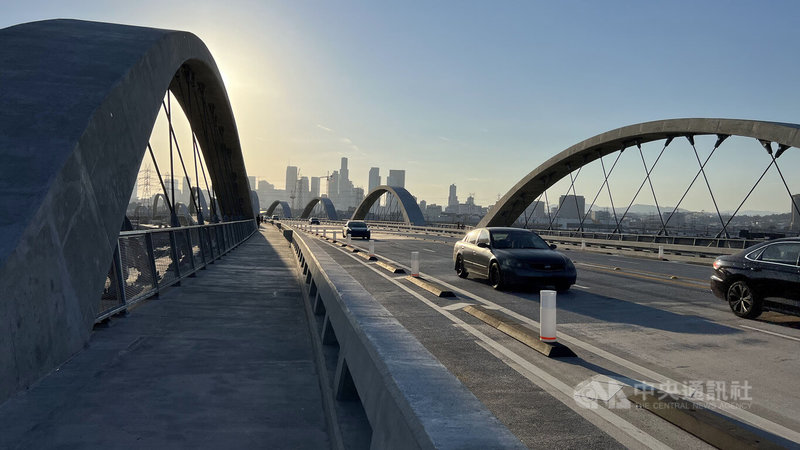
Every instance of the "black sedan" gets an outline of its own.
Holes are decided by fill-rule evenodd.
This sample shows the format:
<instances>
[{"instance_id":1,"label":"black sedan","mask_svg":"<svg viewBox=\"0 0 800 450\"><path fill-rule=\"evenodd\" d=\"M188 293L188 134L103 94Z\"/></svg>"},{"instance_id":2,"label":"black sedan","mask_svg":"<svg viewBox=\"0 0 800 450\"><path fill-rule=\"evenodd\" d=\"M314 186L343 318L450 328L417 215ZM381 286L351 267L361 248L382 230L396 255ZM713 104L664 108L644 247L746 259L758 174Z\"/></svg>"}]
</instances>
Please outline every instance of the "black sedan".
<instances>
[{"instance_id":1,"label":"black sedan","mask_svg":"<svg viewBox=\"0 0 800 450\"><path fill-rule=\"evenodd\" d=\"M361 237L367 240L371 239L370 238L370 231L367 225L364 221L354 220L348 220L344 225L342 233L345 238L349 235L351 237Z\"/></svg>"},{"instance_id":2,"label":"black sedan","mask_svg":"<svg viewBox=\"0 0 800 450\"><path fill-rule=\"evenodd\" d=\"M710 285L715 295L729 303L731 309L738 317L755 318L765 310L772 310L796 315L800 315L800 238L788 238L769 241L753 246L733 255L719 257L714 262Z\"/></svg>"},{"instance_id":3,"label":"black sedan","mask_svg":"<svg viewBox=\"0 0 800 450\"><path fill-rule=\"evenodd\" d=\"M518 284L541 286L552 286L559 291L567 291L576 281L576 269L570 259L555 250L556 245L549 245L537 234L529 230L517 228L491 227L472 230L461 240L455 244L453 256L455 269L459 277L466 278L470 273L487 279L495 289L501 289L506 286Z\"/></svg>"},{"instance_id":4,"label":"black sedan","mask_svg":"<svg viewBox=\"0 0 800 450\"><path fill-rule=\"evenodd\" d=\"M311 225L320 225L320 221L319 219L315 217L312 217L308 219L308 223Z\"/></svg>"}]
</instances>

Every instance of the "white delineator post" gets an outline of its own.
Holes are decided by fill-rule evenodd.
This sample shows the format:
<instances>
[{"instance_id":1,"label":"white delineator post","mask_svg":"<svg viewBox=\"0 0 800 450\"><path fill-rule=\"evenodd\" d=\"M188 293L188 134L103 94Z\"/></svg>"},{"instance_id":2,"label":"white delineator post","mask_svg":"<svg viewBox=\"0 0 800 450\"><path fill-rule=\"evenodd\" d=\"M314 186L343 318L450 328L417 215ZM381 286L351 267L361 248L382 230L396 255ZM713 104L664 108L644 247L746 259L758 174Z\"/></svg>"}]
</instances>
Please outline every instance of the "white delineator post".
<instances>
[{"instance_id":1,"label":"white delineator post","mask_svg":"<svg viewBox=\"0 0 800 450\"><path fill-rule=\"evenodd\" d=\"M327 238L327 228L323 228L323 236L326 240Z\"/></svg>"},{"instance_id":2,"label":"white delineator post","mask_svg":"<svg viewBox=\"0 0 800 450\"><path fill-rule=\"evenodd\" d=\"M414 277L419 277L419 252L411 252L411 276Z\"/></svg>"},{"instance_id":3,"label":"white delineator post","mask_svg":"<svg viewBox=\"0 0 800 450\"><path fill-rule=\"evenodd\" d=\"M540 290L540 340L546 342L556 342L557 337L556 332L556 291L550 290Z\"/></svg>"},{"instance_id":4,"label":"white delineator post","mask_svg":"<svg viewBox=\"0 0 800 450\"><path fill-rule=\"evenodd\" d=\"M346 239L347 244L350 245L351 243L351 236L348 232Z\"/></svg>"},{"instance_id":5,"label":"white delineator post","mask_svg":"<svg viewBox=\"0 0 800 450\"><path fill-rule=\"evenodd\" d=\"M374 240L370 240L369 242L368 253L369 257L374 256L374 249L375 245L374 244Z\"/></svg>"},{"instance_id":6,"label":"white delineator post","mask_svg":"<svg viewBox=\"0 0 800 450\"><path fill-rule=\"evenodd\" d=\"M586 250L586 242L585 240L581 240L581 243L580 248L582 251Z\"/></svg>"},{"instance_id":7,"label":"white delineator post","mask_svg":"<svg viewBox=\"0 0 800 450\"><path fill-rule=\"evenodd\" d=\"M664 259L664 249L663 245L660 245L658 248L658 259Z\"/></svg>"}]
</instances>

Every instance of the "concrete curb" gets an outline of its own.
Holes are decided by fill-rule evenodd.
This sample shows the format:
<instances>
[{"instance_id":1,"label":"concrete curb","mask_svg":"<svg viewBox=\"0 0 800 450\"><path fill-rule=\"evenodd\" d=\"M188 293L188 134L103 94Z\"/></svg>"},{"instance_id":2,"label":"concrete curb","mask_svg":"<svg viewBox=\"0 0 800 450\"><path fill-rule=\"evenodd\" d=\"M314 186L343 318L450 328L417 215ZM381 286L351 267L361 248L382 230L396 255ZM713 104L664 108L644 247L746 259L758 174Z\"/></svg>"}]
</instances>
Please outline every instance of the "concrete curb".
<instances>
[{"instance_id":1,"label":"concrete curb","mask_svg":"<svg viewBox=\"0 0 800 450\"><path fill-rule=\"evenodd\" d=\"M414 277L410 275L406 277L406 279L416 285L430 292L438 297L455 297L455 294L451 291L444 288L437 284L419 277Z\"/></svg>"},{"instance_id":2,"label":"concrete curb","mask_svg":"<svg viewBox=\"0 0 800 450\"><path fill-rule=\"evenodd\" d=\"M576 357L577 355L569 348L557 342L551 343L541 341L537 333L518 322L503 314L496 311L488 310L483 307L470 305L463 308L464 311L493 327L514 338L526 345L548 357Z\"/></svg>"},{"instance_id":3,"label":"concrete curb","mask_svg":"<svg viewBox=\"0 0 800 450\"><path fill-rule=\"evenodd\" d=\"M698 405L688 400L678 398L663 392L641 392L628 395L627 399L715 447L729 449L778 449L783 447L762 438L720 415Z\"/></svg>"},{"instance_id":4,"label":"concrete curb","mask_svg":"<svg viewBox=\"0 0 800 450\"><path fill-rule=\"evenodd\" d=\"M405 273L405 270L401 268L397 267L393 265L380 260L377 260L376 264L381 267L390 272L396 274L400 274Z\"/></svg>"}]
</instances>

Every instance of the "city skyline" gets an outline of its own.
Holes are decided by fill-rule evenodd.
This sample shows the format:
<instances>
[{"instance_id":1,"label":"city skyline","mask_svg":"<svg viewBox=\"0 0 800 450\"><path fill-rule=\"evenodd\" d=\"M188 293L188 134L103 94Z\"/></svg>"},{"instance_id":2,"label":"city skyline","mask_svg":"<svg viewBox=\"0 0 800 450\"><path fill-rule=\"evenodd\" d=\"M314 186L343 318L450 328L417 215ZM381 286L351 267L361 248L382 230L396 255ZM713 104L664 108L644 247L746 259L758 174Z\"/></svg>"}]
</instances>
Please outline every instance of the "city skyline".
<instances>
[{"instance_id":1,"label":"city skyline","mask_svg":"<svg viewBox=\"0 0 800 450\"><path fill-rule=\"evenodd\" d=\"M53 17L67 17L191 31L207 43L221 70L235 113L248 174L279 181L287 164L302 167L309 176L324 176L328 160L349 156L351 173L365 174L372 167L405 167L413 194L432 203L447 204L447 186L455 181L464 192L474 192L477 204L492 204L533 169L560 151L594 135L629 124L674 117L730 117L798 123L796 106L799 94L790 88L796 63L790 58L797 33L792 23L800 8L795 2L771 2L767 5L723 2L673 2L667 7L653 4L513 2L498 6L475 2L387 5L353 1L335 2L193 2L190 9L184 3L85 1L74 4L35 0L27 3L5 2L0 27ZM750 163L737 164L738 157L720 160L718 173L735 172L731 180L743 179L738 170L753 167ZM757 199L765 210L784 211L785 199L766 194ZM800 152L794 149L782 157L790 167L800 167ZM800 182L789 180L792 193L800 192ZM776 70L762 69L774 60ZM727 189L720 189L723 204Z\"/></svg>"}]
</instances>

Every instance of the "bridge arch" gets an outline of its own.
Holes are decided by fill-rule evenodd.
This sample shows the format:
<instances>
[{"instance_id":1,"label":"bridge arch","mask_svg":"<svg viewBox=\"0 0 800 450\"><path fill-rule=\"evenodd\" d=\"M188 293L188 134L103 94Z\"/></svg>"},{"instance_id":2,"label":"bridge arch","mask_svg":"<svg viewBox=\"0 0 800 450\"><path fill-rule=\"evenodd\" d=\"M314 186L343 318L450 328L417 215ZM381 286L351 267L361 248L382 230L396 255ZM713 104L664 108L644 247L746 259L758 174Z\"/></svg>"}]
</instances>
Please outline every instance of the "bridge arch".
<instances>
[{"instance_id":1,"label":"bridge arch","mask_svg":"<svg viewBox=\"0 0 800 450\"><path fill-rule=\"evenodd\" d=\"M245 167L234 117L219 71L205 44L192 33L76 20L48 20L18 25L0 30L0 98L4 98L0 116L0 179L0 193L0 202L8 212L0 239L0 286L9 300L0 305L1 311L14 311L15 331L7 335L12 318L2 312L0 355L0 400L44 374L81 348L89 337L99 305L96 299L102 290L137 175L165 94L169 90L181 106L196 135L224 218L253 217Z\"/></svg>"},{"instance_id":2,"label":"bridge arch","mask_svg":"<svg viewBox=\"0 0 800 450\"><path fill-rule=\"evenodd\" d=\"M156 219L160 217L158 207L160 202L167 210L166 215L168 218L170 213L169 210L169 203L165 195L161 193L157 193L153 198L151 213L151 218ZM161 202L158 201L161 200Z\"/></svg>"},{"instance_id":3,"label":"bridge arch","mask_svg":"<svg viewBox=\"0 0 800 450\"><path fill-rule=\"evenodd\" d=\"M800 147L800 125L794 124L735 119L701 118L686 118L654 121L627 126L606 132L580 142L555 155L528 174L507 192L478 224L477 227L494 226L511 226L522 213L539 195L576 169L607 155L638 144L680 137L691 137L701 135L717 135L721 137L736 136L750 137L769 143L773 142L784 147Z\"/></svg>"},{"instance_id":4,"label":"bridge arch","mask_svg":"<svg viewBox=\"0 0 800 450\"><path fill-rule=\"evenodd\" d=\"M277 207L281 206L282 211L285 218L292 218L292 213L290 205L286 201L282 201L276 200L267 208L265 216L272 216Z\"/></svg>"},{"instance_id":5,"label":"bridge arch","mask_svg":"<svg viewBox=\"0 0 800 450\"><path fill-rule=\"evenodd\" d=\"M330 198L326 197L318 197L313 199L307 204L302 213L300 217L302 219L307 219L310 215L317 203L322 203L323 206L327 215L327 218L331 220L339 220L338 214L333 203Z\"/></svg>"},{"instance_id":6,"label":"bridge arch","mask_svg":"<svg viewBox=\"0 0 800 450\"><path fill-rule=\"evenodd\" d=\"M422 226L426 225L424 217L416 201L410 193L404 188L395 186L382 185L375 188L366 195L363 201L359 204L352 217L353 220L364 220L369 211L375 202L385 193L391 193L398 199L405 222L411 225Z\"/></svg>"}]
</instances>

